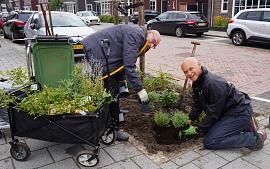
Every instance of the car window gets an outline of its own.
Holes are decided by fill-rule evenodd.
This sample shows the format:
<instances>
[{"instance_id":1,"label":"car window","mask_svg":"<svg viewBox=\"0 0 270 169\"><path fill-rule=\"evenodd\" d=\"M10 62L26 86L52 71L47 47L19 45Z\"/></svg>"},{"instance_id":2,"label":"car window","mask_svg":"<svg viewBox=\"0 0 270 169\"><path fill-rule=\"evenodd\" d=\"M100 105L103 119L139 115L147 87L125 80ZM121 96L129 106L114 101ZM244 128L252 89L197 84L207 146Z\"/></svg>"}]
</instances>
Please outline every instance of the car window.
<instances>
[{"instance_id":1,"label":"car window","mask_svg":"<svg viewBox=\"0 0 270 169\"><path fill-rule=\"evenodd\" d=\"M247 20L259 21L260 20L261 12L262 11L252 11L248 12L247 16Z\"/></svg>"},{"instance_id":2,"label":"car window","mask_svg":"<svg viewBox=\"0 0 270 169\"><path fill-rule=\"evenodd\" d=\"M38 14L34 14L30 21L30 24L32 24L36 22L37 20L35 19L38 19Z\"/></svg>"},{"instance_id":3,"label":"car window","mask_svg":"<svg viewBox=\"0 0 270 169\"><path fill-rule=\"evenodd\" d=\"M187 18L186 14L182 13L178 13L177 16L178 19L182 19Z\"/></svg>"},{"instance_id":4,"label":"car window","mask_svg":"<svg viewBox=\"0 0 270 169\"><path fill-rule=\"evenodd\" d=\"M20 13L17 15L17 19L22 20L20 21L25 21L26 22L32 14L33 13Z\"/></svg>"},{"instance_id":5,"label":"car window","mask_svg":"<svg viewBox=\"0 0 270 169\"><path fill-rule=\"evenodd\" d=\"M268 22L270 22L270 11L264 11L263 16L263 21Z\"/></svg>"},{"instance_id":6,"label":"car window","mask_svg":"<svg viewBox=\"0 0 270 169\"><path fill-rule=\"evenodd\" d=\"M166 12L161 14L157 17L161 20L167 19L167 17L168 13Z\"/></svg>"},{"instance_id":7,"label":"car window","mask_svg":"<svg viewBox=\"0 0 270 169\"><path fill-rule=\"evenodd\" d=\"M247 16L248 12L244 12L240 14L237 18L238 19L246 20L247 18Z\"/></svg>"},{"instance_id":8,"label":"car window","mask_svg":"<svg viewBox=\"0 0 270 169\"><path fill-rule=\"evenodd\" d=\"M94 14L93 13L89 11L90 12L86 12L82 13L82 16L94 16Z\"/></svg>"},{"instance_id":9,"label":"car window","mask_svg":"<svg viewBox=\"0 0 270 169\"><path fill-rule=\"evenodd\" d=\"M176 19L178 14L176 13L169 13L167 17L167 19Z\"/></svg>"},{"instance_id":10,"label":"car window","mask_svg":"<svg viewBox=\"0 0 270 169\"><path fill-rule=\"evenodd\" d=\"M70 13L53 13L51 14L52 18L52 23L54 27L83 27L87 25L78 17L74 14ZM42 14L41 16L41 20L40 27L45 27L44 18ZM47 14L47 18L49 18L48 16ZM47 19L48 21L50 20L48 19Z\"/></svg>"},{"instance_id":11,"label":"car window","mask_svg":"<svg viewBox=\"0 0 270 169\"><path fill-rule=\"evenodd\" d=\"M201 13L190 13L190 18L193 19L200 19L204 20L207 18Z\"/></svg>"}]
</instances>

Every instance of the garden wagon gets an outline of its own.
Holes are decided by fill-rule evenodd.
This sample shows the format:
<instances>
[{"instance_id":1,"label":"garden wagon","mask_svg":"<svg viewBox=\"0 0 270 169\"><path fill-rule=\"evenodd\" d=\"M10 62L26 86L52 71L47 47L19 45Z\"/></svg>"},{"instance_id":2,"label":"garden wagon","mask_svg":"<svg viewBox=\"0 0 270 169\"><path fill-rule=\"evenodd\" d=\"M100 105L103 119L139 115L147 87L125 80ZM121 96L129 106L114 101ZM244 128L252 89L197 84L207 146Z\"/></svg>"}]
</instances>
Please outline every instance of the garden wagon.
<instances>
[{"instance_id":1,"label":"garden wagon","mask_svg":"<svg viewBox=\"0 0 270 169\"><path fill-rule=\"evenodd\" d=\"M24 143L19 141L15 136L24 137L47 141L69 144L86 144L94 148L92 153L88 152L78 155L77 158L78 163L84 166L91 167L97 165L99 161L98 155L99 153L99 140L108 145L113 143L116 137L115 126L110 113L109 105L105 100L96 111L87 112L83 114L43 115L39 116L32 116L28 114L24 110L20 110L12 106L9 106L8 111L11 132L10 151L11 155L15 160L22 161L27 160L30 155L30 148ZM27 59L27 65L28 71L33 83L30 85L17 90L15 95L19 97L25 97L23 90L28 89L42 90L44 85L55 86L57 85L56 81L67 78L71 75L72 68L74 65L74 61L72 45L69 42L69 37L61 36L42 36L36 38L32 50L31 47L31 43L28 43L26 51Z\"/></svg>"}]
</instances>

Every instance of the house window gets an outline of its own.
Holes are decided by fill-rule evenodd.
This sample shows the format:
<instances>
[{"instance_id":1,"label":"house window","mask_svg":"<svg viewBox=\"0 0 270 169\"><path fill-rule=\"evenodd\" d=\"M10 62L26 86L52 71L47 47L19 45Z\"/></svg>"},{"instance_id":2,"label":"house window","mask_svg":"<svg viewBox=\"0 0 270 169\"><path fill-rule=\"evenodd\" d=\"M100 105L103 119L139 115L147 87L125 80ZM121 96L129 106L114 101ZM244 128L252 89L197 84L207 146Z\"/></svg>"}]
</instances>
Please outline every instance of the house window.
<instances>
[{"instance_id":1,"label":"house window","mask_svg":"<svg viewBox=\"0 0 270 169\"><path fill-rule=\"evenodd\" d=\"M88 11L92 11L93 10L92 5L93 4L86 4L86 10Z\"/></svg>"},{"instance_id":2,"label":"house window","mask_svg":"<svg viewBox=\"0 0 270 169\"><path fill-rule=\"evenodd\" d=\"M234 3L234 9L233 16L237 14L240 10L246 9L257 8L270 8L270 0L235 0Z\"/></svg>"},{"instance_id":3,"label":"house window","mask_svg":"<svg viewBox=\"0 0 270 169\"><path fill-rule=\"evenodd\" d=\"M228 11L228 0L222 0L221 9L221 13L227 13Z\"/></svg>"},{"instance_id":4,"label":"house window","mask_svg":"<svg viewBox=\"0 0 270 169\"><path fill-rule=\"evenodd\" d=\"M156 0L150 0L150 9L152 10L156 10Z\"/></svg>"},{"instance_id":5,"label":"house window","mask_svg":"<svg viewBox=\"0 0 270 169\"><path fill-rule=\"evenodd\" d=\"M101 5L101 15L110 15L110 2L108 1L104 2L102 2Z\"/></svg>"}]
</instances>

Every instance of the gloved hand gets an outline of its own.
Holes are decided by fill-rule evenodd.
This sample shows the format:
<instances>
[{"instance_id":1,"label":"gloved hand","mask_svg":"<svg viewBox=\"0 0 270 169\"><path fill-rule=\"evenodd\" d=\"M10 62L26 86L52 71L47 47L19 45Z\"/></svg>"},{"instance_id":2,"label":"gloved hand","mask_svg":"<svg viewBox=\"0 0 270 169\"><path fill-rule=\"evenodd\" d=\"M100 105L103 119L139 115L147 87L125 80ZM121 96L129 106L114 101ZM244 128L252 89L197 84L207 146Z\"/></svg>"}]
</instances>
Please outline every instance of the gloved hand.
<instances>
[{"instance_id":1,"label":"gloved hand","mask_svg":"<svg viewBox=\"0 0 270 169\"><path fill-rule=\"evenodd\" d=\"M145 89L143 89L137 93L139 97L139 102L142 103L148 103L149 102L148 95Z\"/></svg>"},{"instance_id":2,"label":"gloved hand","mask_svg":"<svg viewBox=\"0 0 270 169\"><path fill-rule=\"evenodd\" d=\"M139 101L141 105L141 110L142 112L146 112L150 111L150 107L149 102L148 95L145 89L143 89L137 93L139 97Z\"/></svg>"}]
</instances>

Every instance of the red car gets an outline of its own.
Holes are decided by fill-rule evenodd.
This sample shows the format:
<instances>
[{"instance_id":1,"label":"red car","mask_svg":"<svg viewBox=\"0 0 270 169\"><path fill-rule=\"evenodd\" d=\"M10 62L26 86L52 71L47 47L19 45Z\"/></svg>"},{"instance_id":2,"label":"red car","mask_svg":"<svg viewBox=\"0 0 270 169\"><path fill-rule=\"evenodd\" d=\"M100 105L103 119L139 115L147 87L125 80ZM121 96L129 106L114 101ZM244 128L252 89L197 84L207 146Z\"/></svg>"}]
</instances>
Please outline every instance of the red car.
<instances>
[{"instance_id":1,"label":"red car","mask_svg":"<svg viewBox=\"0 0 270 169\"><path fill-rule=\"evenodd\" d=\"M4 36L4 38L10 38L12 41L24 38L24 26L26 23L28 19L35 11L14 11L7 17L6 21L3 26Z\"/></svg>"},{"instance_id":2,"label":"red car","mask_svg":"<svg viewBox=\"0 0 270 169\"><path fill-rule=\"evenodd\" d=\"M8 14L7 12L3 12L1 13L0 14L0 29L3 29L3 25Z\"/></svg>"}]
</instances>

